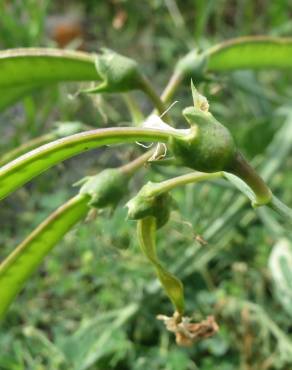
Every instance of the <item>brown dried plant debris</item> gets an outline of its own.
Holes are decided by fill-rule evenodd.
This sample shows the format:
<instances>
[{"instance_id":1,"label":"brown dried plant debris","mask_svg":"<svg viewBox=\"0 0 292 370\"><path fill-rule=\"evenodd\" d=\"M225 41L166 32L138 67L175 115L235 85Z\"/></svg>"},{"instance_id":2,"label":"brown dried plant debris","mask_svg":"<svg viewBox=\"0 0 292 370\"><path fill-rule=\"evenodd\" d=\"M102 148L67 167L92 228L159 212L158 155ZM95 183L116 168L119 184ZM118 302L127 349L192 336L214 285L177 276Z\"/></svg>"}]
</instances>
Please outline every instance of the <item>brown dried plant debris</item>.
<instances>
[{"instance_id":1,"label":"brown dried plant debris","mask_svg":"<svg viewBox=\"0 0 292 370\"><path fill-rule=\"evenodd\" d=\"M196 323L192 323L190 317L182 317L176 312L170 317L163 315L158 315L157 319L163 321L168 331L175 333L176 338L176 342L179 346L183 346L188 347L195 343L199 341L210 337L214 335L219 331L219 327L215 320L214 316L209 316L204 320L200 322Z\"/></svg>"}]
</instances>

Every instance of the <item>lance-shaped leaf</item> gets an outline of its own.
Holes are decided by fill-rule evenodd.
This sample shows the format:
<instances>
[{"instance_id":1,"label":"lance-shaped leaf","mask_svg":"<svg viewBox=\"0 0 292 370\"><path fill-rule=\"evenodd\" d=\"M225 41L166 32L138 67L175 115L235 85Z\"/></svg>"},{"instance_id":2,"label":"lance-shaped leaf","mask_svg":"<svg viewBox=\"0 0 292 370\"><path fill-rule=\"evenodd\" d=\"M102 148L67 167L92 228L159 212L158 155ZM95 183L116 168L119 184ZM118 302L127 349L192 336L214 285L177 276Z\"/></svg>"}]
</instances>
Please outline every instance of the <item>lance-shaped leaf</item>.
<instances>
[{"instance_id":1,"label":"lance-shaped leaf","mask_svg":"<svg viewBox=\"0 0 292 370\"><path fill-rule=\"evenodd\" d=\"M41 85L63 81L84 81L99 80L100 78L95 68L94 61L94 55L82 52L70 51L58 49L34 48L24 48L22 49L11 49L0 52L0 88L24 85L30 85L34 84Z\"/></svg>"},{"instance_id":2,"label":"lance-shaped leaf","mask_svg":"<svg viewBox=\"0 0 292 370\"><path fill-rule=\"evenodd\" d=\"M156 249L156 217L147 217L140 220L138 220L137 227L138 236L140 245L143 252L154 267L157 275L167 294L179 314L182 314L184 310L184 297L183 286L182 282L164 268L161 264L157 256Z\"/></svg>"},{"instance_id":3,"label":"lance-shaped leaf","mask_svg":"<svg viewBox=\"0 0 292 370\"><path fill-rule=\"evenodd\" d=\"M87 215L89 209L88 202L90 198L88 195L78 195L70 200L59 208L42 223L4 260L0 266L0 318L2 318L10 304L21 289L28 278L36 269L48 253L65 234L68 231L79 221Z\"/></svg>"},{"instance_id":4,"label":"lance-shaped leaf","mask_svg":"<svg viewBox=\"0 0 292 370\"><path fill-rule=\"evenodd\" d=\"M206 77L206 72L224 72L242 69L263 69L272 68L279 69L292 68L292 38L284 38L264 36L250 36L227 40L200 53L196 51L192 51L180 60L177 65L176 69L183 77L192 77L198 80Z\"/></svg>"},{"instance_id":5,"label":"lance-shaped leaf","mask_svg":"<svg viewBox=\"0 0 292 370\"><path fill-rule=\"evenodd\" d=\"M239 69L251 69L278 68L280 69L292 67L292 38L281 38L273 37L257 36L255 37L244 37L226 41L211 48L206 52L208 59L207 69L211 71L225 71Z\"/></svg>"},{"instance_id":6,"label":"lance-shaped leaf","mask_svg":"<svg viewBox=\"0 0 292 370\"><path fill-rule=\"evenodd\" d=\"M59 82L72 81L95 81L100 79L94 63L95 55L87 53L57 49L35 48L23 48L19 49L12 49L0 51L0 111L14 103L26 95L31 93L36 89L45 85Z\"/></svg>"}]
</instances>

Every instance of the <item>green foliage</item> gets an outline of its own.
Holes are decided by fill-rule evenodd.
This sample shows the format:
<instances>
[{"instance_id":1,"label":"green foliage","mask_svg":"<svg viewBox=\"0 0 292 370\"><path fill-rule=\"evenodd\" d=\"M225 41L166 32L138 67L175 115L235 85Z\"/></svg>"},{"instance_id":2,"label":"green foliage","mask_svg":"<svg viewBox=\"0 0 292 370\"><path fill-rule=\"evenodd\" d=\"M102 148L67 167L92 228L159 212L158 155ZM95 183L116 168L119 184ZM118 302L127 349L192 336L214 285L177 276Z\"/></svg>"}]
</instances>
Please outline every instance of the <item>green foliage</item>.
<instances>
[{"instance_id":1,"label":"green foliage","mask_svg":"<svg viewBox=\"0 0 292 370\"><path fill-rule=\"evenodd\" d=\"M292 363L291 322L288 299L290 295L289 245L291 237L288 224L290 211L278 198L291 205L291 123L290 98L291 72L284 69L291 66L291 40L278 37L291 34L288 2L239 2L232 4L188 0L184 2L170 1L133 2L126 0L122 2L78 2L78 11L85 17L86 29L82 41L84 49L95 51L102 44L136 59L158 91L169 78L171 67L176 71L171 87L162 95L167 102L180 101L168 113L171 126L181 127L181 110L190 104L189 81L192 76L199 91L208 97L213 115L228 128L246 158L251 159L256 171L241 181L229 172L224 175L255 203L264 203L270 197L256 198L264 193L257 176L261 175L273 190L272 205L282 217L266 207L250 208L248 200L218 175L210 183L181 182L185 187L172 190L177 209L171 213L168 224L158 232L157 239L160 259L167 268L183 281L186 310L196 323L209 315L215 315L221 329L217 335L186 350L176 347L172 338L154 318L160 312L171 314L169 304L153 276L153 272L139 252L131 223L126 221L126 209L98 212L96 220L92 211L86 221L71 230L40 266L39 275L29 279L24 290L10 308L1 324L0 347L0 369L13 369L142 369L169 370L202 369L289 369ZM53 122L79 120L97 128L116 125L132 119L119 96L75 95L87 86L66 84L56 88L54 76L45 77L41 85L30 84L24 80L33 76L33 57L26 64L22 77L15 57L10 73L20 79L16 86L1 86L0 109L5 108L26 96L22 103L1 115L2 155L39 137L45 140ZM70 185L86 175L100 173L104 167L115 167L139 155L137 148L100 148L87 153L78 149L73 155L84 152L80 158L73 158L42 174L3 202L0 210L1 228L0 242L3 256L10 255L13 246L74 193ZM59 12L69 14L68 4L29 0L21 2L2 2L0 14L1 48L40 45L57 47L43 26L46 19ZM49 161L53 153L40 150L44 155L28 156L35 164L31 167L20 161L14 172L9 164L8 185L19 187L17 174L28 172L24 182L46 170L47 159L53 166L66 158L61 155L55 163ZM173 159L158 162L159 152L151 156L152 165L147 164L146 180L161 184L179 177L185 169L165 164L175 163ZM146 116L150 106L139 93L129 96L135 106L144 108L137 117ZM222 39L266 32L277 37L245 38L222 43ZM144 183L143 171L132 180L129 196ZM88 80L99 80L94 64L94 54L90 54L88 67L93 75ZM179 57L189 53L186 65L180 68L176 64ZM168 142L170 134L163 133L158 141ZM46 239L37 247L44 251L47 245ZM129 140L147 141L143 135ZM162 104L158 107L161 114L168 107ZM152 88L151 102L158 103ZM277 253L270 255L270 248L279 248ZM90 133L86 145L95 138ZM75 48L76 39L67 48ZM38 167L38 171L32 174L32 167ZM74 145L70 137L68 147ZM273 267L267 269L269 259Z\"/></svg>"},{"instance_id":2,"label":"green foliage","mask_svg":"<svg viewBox=\"0 0 292 370\"><path fill-rule=\"evenodd\" d=\"M173 275L166 270L161 264L157 256L156 249L156 229L159 218L151 216L148 216L138 221L137 227L138 237L140 244L141 248L143 252L154 267L157 275L161 283L174 306L176 311L181 315L184 313L184 299L183 286L182 282Z\"/></svg>"}]
</instances>

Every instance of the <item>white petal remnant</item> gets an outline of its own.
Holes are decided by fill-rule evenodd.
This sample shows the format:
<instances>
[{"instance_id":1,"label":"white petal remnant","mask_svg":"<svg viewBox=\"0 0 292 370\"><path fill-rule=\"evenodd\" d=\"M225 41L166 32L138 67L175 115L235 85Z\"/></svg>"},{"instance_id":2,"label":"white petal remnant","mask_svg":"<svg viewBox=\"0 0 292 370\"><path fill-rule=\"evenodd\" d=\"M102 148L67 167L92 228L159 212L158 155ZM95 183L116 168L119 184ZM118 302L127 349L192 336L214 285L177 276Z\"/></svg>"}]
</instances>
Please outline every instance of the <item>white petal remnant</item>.
<instances>
[{"instance_id":1,"label":"white petal remnant","mask_svg":"<svg viewBox=\"0 0 292 370\"><path fill-rule=\"evenodd\" d=\"M194 343L200 340L208 338L214 335L219 331L219 327L215 320L214 316L209 316L204 320L198 323L192 323L190 317L180 317L176 311L173 316L169 317L164 315L158 315L157 319L163 321L168 331L175 333L176 339L176 343L181 346L189 347Z\"/></svg>"},{"instance_id":2,"label":"white petal remnant","mask_svg":"<svg viewBox=\"0 0 292 370\"><path fill-rule=\"evenodd\" d=\"M172 127L163 121L159 116L155 114L151 114L142 124L141 127L146 128L156 129L168 131L172 132L177 133L188 135L190 133L190 129L176 129Z\"/></svg>"}]
</instances>

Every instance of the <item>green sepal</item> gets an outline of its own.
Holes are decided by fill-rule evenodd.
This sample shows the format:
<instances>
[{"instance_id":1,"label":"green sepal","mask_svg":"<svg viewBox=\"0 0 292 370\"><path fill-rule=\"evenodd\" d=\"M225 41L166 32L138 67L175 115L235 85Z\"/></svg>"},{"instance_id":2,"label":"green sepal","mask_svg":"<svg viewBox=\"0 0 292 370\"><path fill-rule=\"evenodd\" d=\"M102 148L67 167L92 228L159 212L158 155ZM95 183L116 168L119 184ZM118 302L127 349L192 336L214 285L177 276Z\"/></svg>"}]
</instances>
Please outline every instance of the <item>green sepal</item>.
<instances>
[{"instance_id":1,"label":"green sepal","mask_svg":"<svg viewBox=\"0 0 292 370\"><path fill-rule=\"evenodd\" d=\"M190 134L183 137L170 137L170 147L175 157L181 165L191 168L198 171L209 172L215 172L227 169L232 161L236 153L236 149L234 141L228 129L218 122L210 112L201 110L196 107L188 107L184 109L183 114L191 127Z\"/></svg>"},{"instance_id":2,"label":"green sepal","mask_svg":"<svg viewBox=\"0 0 292 370\"><path fill-rule=\"evenodd\" d=\"M90 200L88 204L93 207L99 208L103 208L109 206L115 207L121 199L128 191L128 186L129 176L118 169L111 168L104 170L95 176L89 176L79 182L79 184L83 184L80 190L79 194L85 194L90 196Z\"/></svg>"},{"instance_id":3,"label":"green sepal","mask_svg":"<svg viewBox=\"0 0 292 370\"><path fill-rule=\"evenodd\" d=\"M175 307L177 312L182 315L184 311L184 290L182 282L177 278L165 269L161 264L157 256L156 249L156 233L157 225L155 217L147 217L138 221L137 228L138 237L141 249L145 255L155 268L157 276L165 290L166 293Z\"/></svg>"},{"instance_id":4,"label":"green sepal","mask_svg":"<svg viewBox=\"0 0 292 370\"><path fill-rule=\"evenodd\" d=\"M165 193L155 194L155 188L159 186L159 183L154 183L150 181L142 187L138 194L127 203L128 211L128 219L133 220L137 220L145 218L151 216L156 218L157 224L157 228L159 228L166 224L169 219L171 208L172 203L172 199L169 193Z\"/></svg>"},{"instance_id":5,"label":"green sepal","mask_svg":"<svg viewBox=\"0 0 292 370\"><path fill-rule=\"evenodd\" d=\"M141 88L142 75L139 70L139 67L137 62L129 58L119 54L111 50L107 49L102 49L102 54L98 55L95 60L95 64L98 75L100 75L102 82L97 86L91 89L83 90L83 92L92 93L116 93L125 92Z\"/></svg>"}]
</instances>

